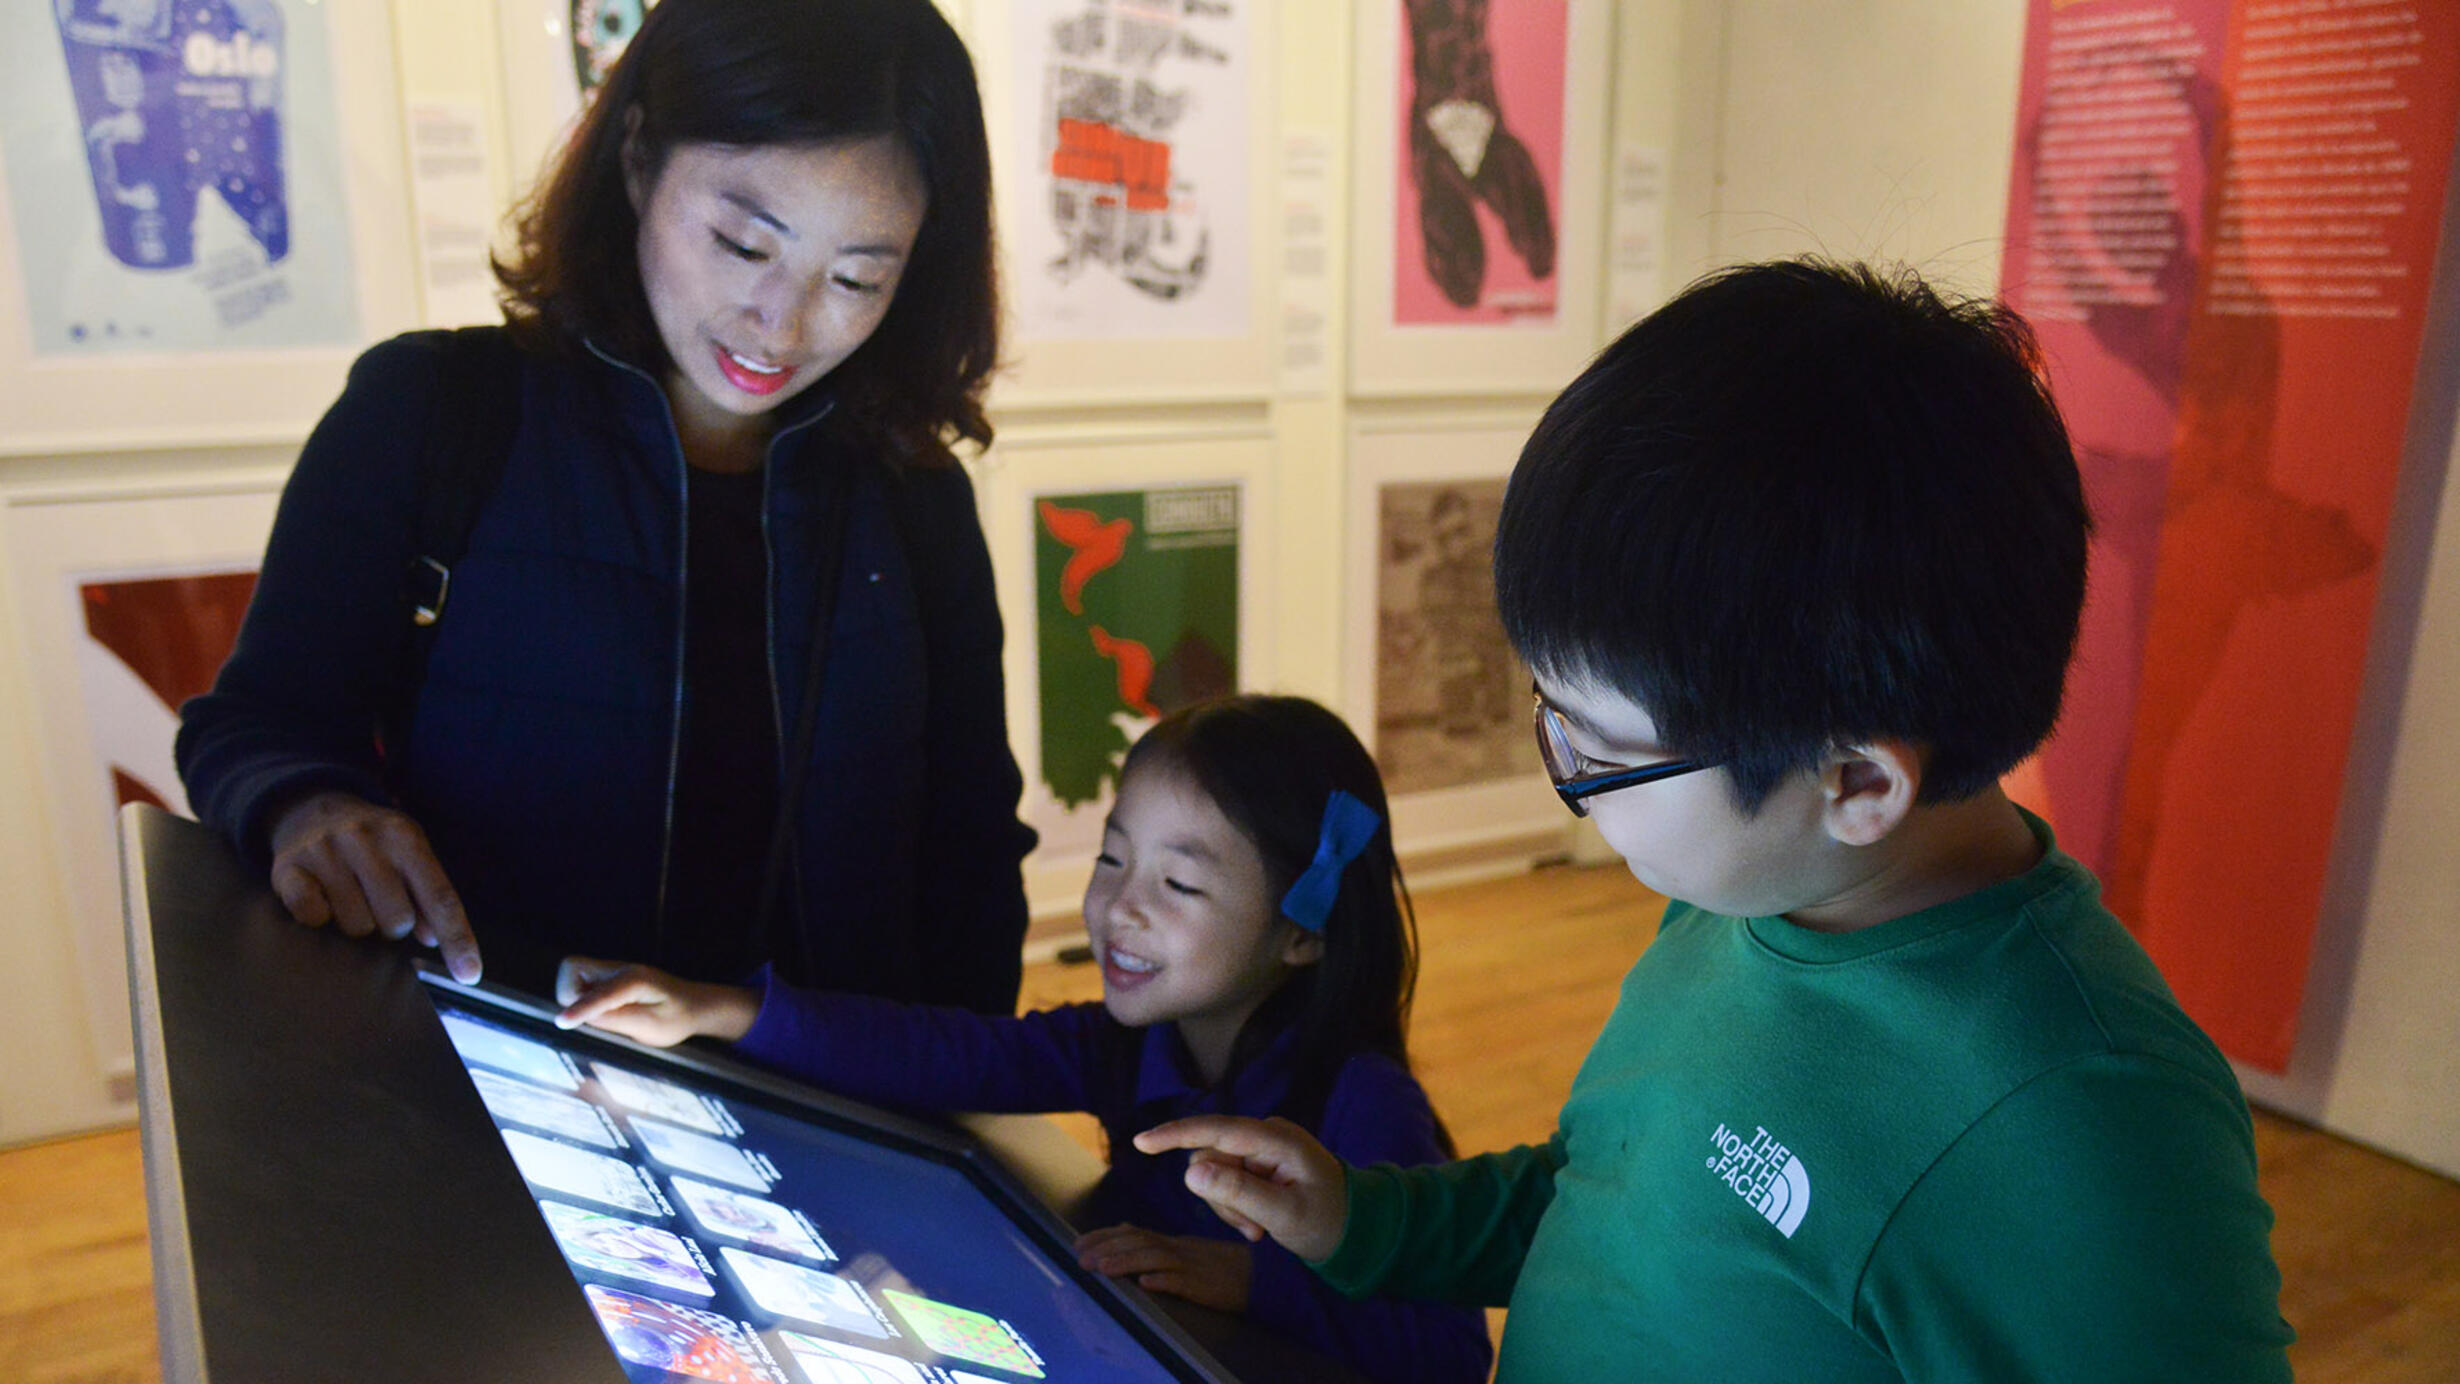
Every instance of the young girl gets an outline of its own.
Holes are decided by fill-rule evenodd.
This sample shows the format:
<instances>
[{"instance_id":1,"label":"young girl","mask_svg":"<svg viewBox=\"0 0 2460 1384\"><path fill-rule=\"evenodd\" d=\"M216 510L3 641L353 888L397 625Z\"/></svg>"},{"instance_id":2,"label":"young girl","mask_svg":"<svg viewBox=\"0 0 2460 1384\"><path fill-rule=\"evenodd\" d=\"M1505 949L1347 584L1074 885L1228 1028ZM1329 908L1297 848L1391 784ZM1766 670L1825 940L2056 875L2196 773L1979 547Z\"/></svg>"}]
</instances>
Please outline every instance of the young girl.
<instances>
[{"instance_id":1,"label":"young girl","mask_svg":"<svg viewBox=\"0 0 2460 1384\"><path fill-rule=\"evenodd\" d=\"M1077 1252L1086 1267L1236 1314L1346 1361L1375 1380L1429 1384L1485 1380L1492 1354L1482 1315L1473 1308L1343 1299L1277 1244L1248 1245L1183 1186L1184 1157L1140 1154L1131 1136L1160 1121L1202 1112L1287 1117L1352 1163L1426 1164L1452 1156L1449 1137L1409 1069L1403 1035L1415 976L1414 938L1375 763L1338 716L1303 698L1239 695L1169 715L1130 749L1084 904L1084 921L1102 972L1105 1000L1008 1018L786 986L769 975L758 990L677 980L647 967L570 958L558 980L563 1025L588 1023L661 1047L700 1034L733 1040L743 1055L855 1098L910 1108L1092 1112L1103 1122L1114 1161Z\"/></svg>"}]
</instances>

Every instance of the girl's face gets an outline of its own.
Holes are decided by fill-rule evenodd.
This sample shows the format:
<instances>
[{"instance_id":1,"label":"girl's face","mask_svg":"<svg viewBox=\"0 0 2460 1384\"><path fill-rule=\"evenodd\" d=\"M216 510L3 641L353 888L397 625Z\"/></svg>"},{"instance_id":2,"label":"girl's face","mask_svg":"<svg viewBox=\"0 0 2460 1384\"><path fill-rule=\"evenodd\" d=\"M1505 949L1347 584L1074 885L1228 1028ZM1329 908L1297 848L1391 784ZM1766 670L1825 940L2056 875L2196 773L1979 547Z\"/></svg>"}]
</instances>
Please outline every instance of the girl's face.
<instances>
[{"instance_id":1,"label":"girl's face","mask_svg":"<svg viewBox=\"0 0 2460 1384\"><path fill-rule=\"evenodd\" d=\"M927 191L909 153L891 136L835 144L749 147L680 143L653 177L636 173L627 183L640 223L638 260L645 296L673 366L664 384L686 436L737 435L834 369L870 337L887 313L926 211Z\"/></svg>"},{"instance_id":2,"label":"girl's face","mask_svg":"<svg viewBox=\"0 0 2460 1384\"><path fill-rule=\"evenodd\" d=\"M1259 852L1188 775L1167 764L1149 764L1126 776L1106 823L1103 844L1083 905L1086 926L1103 975L1106 1005L1114 1018L1133 1027L1174 1020L1205 1078L1220 1078L1242 1025L1294 969L1318 959L1321 940L1280 917Z\"/></svg>"}]
</instances>

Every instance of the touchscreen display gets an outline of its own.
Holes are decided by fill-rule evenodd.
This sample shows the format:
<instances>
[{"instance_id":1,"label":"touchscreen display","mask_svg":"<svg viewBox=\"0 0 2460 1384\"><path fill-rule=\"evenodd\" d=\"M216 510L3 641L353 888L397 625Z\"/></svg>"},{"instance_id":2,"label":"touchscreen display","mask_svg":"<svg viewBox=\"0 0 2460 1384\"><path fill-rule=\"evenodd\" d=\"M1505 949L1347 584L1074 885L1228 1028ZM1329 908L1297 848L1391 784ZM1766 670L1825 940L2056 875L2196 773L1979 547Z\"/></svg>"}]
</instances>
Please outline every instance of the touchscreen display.
<instances>
[{"instance_id":1,"label":"touchscreen display","mask_svg":"<svg viewBox=\"0 0 2460 1384\"><path fill-rule=\"evenodd\" d=\"M1071 1254L951 1152L613 1045L436 985L429 989L460 1056L612 1347L635 1384L1012 1384L1204 1380L1075 1267Z\"/></svg>"}]
</instances>

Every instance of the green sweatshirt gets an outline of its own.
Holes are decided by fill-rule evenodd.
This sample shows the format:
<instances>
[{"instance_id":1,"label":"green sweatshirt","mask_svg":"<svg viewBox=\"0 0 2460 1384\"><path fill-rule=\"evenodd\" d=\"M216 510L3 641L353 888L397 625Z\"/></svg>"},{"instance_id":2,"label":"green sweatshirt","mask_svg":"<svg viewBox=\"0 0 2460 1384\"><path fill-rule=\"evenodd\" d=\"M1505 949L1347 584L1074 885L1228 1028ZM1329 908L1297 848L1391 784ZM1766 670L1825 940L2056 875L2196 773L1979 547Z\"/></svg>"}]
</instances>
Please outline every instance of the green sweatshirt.
<instances>
[{"instance_id":1,"label":"green sweatshirt","mask_svg":"<svg viewBox=\"0 0 2460 1384\"><path fill-rule=\"evenodd\" d=\"M2184 1014L2144 953L2099 902L2097 882L2033 821L2046 858L2021 878L1855 934L1820 934L1771 918L1736 919L1673 903L1578 1076L1549 1143L1430 1168L1352 1170L1346 1236L1320 1272L1343 1291L1510 1305L1497 1378L1503 1384L1655 1380L1732 1384L2074 1380L2260 1384L2290 1379L2268 1230L2245 1101L2225 1060Z\"/></svg>"}]
</instances>

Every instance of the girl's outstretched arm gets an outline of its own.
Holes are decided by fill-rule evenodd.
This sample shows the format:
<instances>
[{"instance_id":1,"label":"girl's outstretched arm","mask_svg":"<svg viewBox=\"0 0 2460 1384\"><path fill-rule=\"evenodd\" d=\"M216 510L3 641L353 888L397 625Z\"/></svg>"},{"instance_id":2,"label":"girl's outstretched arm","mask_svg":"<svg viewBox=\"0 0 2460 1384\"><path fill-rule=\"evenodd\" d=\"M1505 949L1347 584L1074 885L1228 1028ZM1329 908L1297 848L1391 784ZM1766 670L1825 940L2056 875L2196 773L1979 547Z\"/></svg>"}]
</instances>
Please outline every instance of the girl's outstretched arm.
<instances>
[{"instance_id":1,"label":"girl's outstretched arm","mask_svg":"<svg viewBox=\"0 0 2460 1384\"><path fill-rule=\"evenodd\" d=\"M1341 1240L1346 1220L1346 1168L1301 1126L1280 1117L1263 1120L1229 1116L1198 1116L1162 1124L1135 1136L1136 1147L1150 1155L1181 1148L1195 1151L1186 1175L1186 1186L1252 1242L1267 1235L1302 1258L1316 1262L1330 1256Z\"/></svg>"}]
</instances>

